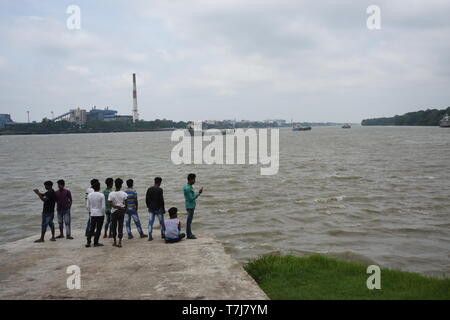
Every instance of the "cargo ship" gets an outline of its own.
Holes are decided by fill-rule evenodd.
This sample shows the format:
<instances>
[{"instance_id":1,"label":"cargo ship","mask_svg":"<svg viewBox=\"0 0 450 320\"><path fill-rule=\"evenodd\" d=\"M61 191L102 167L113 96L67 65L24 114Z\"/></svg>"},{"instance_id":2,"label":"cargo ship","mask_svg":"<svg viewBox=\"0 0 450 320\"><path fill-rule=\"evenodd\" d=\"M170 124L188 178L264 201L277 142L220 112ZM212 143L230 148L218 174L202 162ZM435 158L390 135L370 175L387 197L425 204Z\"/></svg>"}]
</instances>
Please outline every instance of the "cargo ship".
<instances>
[{"instance_id":1,"label":"cargo ship","mask_svg":"<svg viewBox=\"0 0 450 320\"><path fill-rule=\"evenodd\" d=\"M294 125L292 129L292 131L310 131L312 129L311 126L306 126Z\"/></svg>"}]
</instances>

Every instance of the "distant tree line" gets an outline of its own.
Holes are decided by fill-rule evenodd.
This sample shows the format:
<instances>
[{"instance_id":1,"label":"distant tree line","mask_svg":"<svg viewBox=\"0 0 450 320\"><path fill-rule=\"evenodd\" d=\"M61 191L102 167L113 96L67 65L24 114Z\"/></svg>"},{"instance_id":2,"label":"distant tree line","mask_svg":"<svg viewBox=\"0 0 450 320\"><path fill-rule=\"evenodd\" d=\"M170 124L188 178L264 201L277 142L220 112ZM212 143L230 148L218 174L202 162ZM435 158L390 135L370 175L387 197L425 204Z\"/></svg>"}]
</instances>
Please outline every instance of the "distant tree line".
<instances>
[{"instance_id":1,"label":"distant tree line","mask_svg":"<svg viewBox=\"0 0 450 320\"><path fill-rule=\"evenodd\" d=\"M187 128L187 122L176 122L164 119L163 120L157 119L153 121L145 121L141 120L136 122L119 120L109 121L103 121L97 120L89 121L81 125L63 120L59 121L52 121L45 119L39 123L18 123L13 125L9 125L0 130L0 134L46 134L69 133L91 133L114 132L136 132L143 131L166 130L183 128Z\"/></svg>"},{"instance_id":2,"label":"distant tree line","mask_svg":"<svg viewBox=\"0 0 450 320\"><path fill-rule=\"evenodd\" d=\"M281 126L276 123L263 122L259 121L237 122L232 123L228 121L216 121L216 123L212 124L203 122L203 129L222 129L243 128L259 128L278 127L291 126L291 124L285 124Z\"/></svg>"},{"instance_id":3,"label":"distant tree line","mask_svg":"<svg viewBox=\"0 0 450 320\"><path fill-rule=\"evenodd\" d=\"M363 120L361 124L365 126L375 125L386 126L435 126L439 125L439 121L443 118L446 113L450 114L450 106L449 108L440 110L436 109L431 109L423 110L415 112L410 112L403 115L397 115L393 117L389 117L368 119Z\"/></svg>"}]
</instances>

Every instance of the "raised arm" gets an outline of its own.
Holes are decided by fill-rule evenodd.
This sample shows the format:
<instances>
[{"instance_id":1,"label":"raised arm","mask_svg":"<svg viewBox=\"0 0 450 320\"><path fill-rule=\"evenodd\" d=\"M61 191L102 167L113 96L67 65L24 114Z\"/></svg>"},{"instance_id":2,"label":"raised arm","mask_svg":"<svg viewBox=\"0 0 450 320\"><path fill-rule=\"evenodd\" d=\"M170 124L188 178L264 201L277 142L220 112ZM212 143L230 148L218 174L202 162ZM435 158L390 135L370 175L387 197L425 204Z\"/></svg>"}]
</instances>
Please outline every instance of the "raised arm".
<instances>
[{"instance_id":1,"label":"raised arm","mask_svg":"<svg viewBox=\"0 0 450 320\"><path fill-rule=\"evenodd\" d=\"M44 194L40 193L38 189L34 189L33 191L35 192L42 201L46 201L47 200Z\"/></svg>"},{"instance_id":2,"label":"raised arm","mask_svg":"<svg viewBox=\"0 0 450 320\"><path fill-rule=\"evenodd\" d=\"M185 189L184 191L185 199L188 201L192 201L197 199L200 194L195 194L195 192L191 189Z\"/></svg>"}]
</instances>

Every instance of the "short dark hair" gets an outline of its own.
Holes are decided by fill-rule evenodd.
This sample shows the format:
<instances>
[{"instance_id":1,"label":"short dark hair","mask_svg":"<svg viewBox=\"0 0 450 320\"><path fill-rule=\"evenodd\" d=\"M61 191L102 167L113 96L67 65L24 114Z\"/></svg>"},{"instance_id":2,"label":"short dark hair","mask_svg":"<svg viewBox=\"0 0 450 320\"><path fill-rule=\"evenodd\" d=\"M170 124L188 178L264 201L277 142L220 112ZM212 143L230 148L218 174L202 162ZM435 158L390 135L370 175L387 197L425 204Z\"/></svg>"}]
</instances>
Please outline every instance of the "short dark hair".
<instances>
[{"instance_id":1,"label":"short dark hair","mask_svg":"<svg viewBox=\"0 0 450 320\"><path fill-rule=\"evenodd\" d=\"M157 183L158 185L161 184L162 180L162 178L160 177L155 177L154 181L156 185Z\"/></svg>"},{"instance_id":2,"label":"short dark hair","mask_svg":"<svg viewBox=\"0 0 450 320\"><path fill-rule=\"evenodd\" d=\"M98 192L100 189L100 183L99 181L95 181L93 185L92 186L93 190Z\"/></svg>"},{"instance_id":3,"label":"short dark hair","mask_svg":"<svg viewBox=\"0 0 450 320\"><path fill-rule=\"evenodd\" d=\"M175 218L177 215L177 213L178 209L176 207L172 207L168 210L170 218Z\"/></svg>"},{"instance_id":4,"label":"short dark hair","mask_svg":"<svg viewBox=\"0 0 450 320\"><path fill-rule=\"evenodd\" d=\"M126 182L127 186L130 188L132 188L134 183L133 179L128 179Z\"/></svg>"},{"instance_id":5,"label":"short dark hair","mask_svg":"<svg viewBox=\"0 0 450 320\"><path fill-rule=\"evenodd\" d=\"M57 183L59 185L63 185L64 186L65 185L65 181L62 179L58 180Z\"/></svg>"},{"instance_id":6,"label":"short dark hair","mask_svg":"<svg viewBox=\"0 0 450 320\"><path fill-rule=\"evenodd\" d=\"M123 180L120 178L116 178L115 181L115 187L117 188L121 188L123 183Z\"/></svg>"},{"instance_id":7,"label":"short dark hair","mask_svg":"<svg viewBox=\"0 0 450 320\"><path fill-rule=\"evenodd\" d=\"M51 181L45 181L44 184L44 186L52 187L53 186L53 182Z\"/></svg>"},{"instance_id":8,"label":"short dark hair","mask_svg":"<svg viewBox=\"0 0 450 320\"><path fill-rule=\"evenodd\" d=\"M93 186L96 182L99 182L99 180L97 179L92 179L90 182L92 188Z\"/></svg>"},{"instance_id":9,"label":"short dark hair","mask_svg":"<svg viewBox=\"0 0 450 320\"><path fill-rule=\"evenodd\" d=\"M189 173L187 177L188 181L192 180L196 178L196 174L192 173Z\"/></svg>"},{"instance_id":10,"label":"short dark hair","mask_svg":"<svg viewBox=\"0 0 450 320\"><path fill-rule=\"evenodd\" d=\"M105 184L108 186L112 186L114 183L114 179L112 178L108 178L105 180Z\"/></svg>"}]
</instances>

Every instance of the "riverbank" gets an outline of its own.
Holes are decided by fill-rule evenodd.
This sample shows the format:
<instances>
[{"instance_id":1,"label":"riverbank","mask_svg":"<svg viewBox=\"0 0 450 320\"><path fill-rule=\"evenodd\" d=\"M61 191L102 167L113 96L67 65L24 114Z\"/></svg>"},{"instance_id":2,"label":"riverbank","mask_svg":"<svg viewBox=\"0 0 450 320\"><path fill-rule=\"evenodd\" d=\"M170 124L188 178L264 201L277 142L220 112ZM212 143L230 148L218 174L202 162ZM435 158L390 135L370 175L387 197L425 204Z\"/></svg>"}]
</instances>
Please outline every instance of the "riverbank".
<instances>
[{"instance_id":1,"label":"riverbank","mask_svg":"<svg viewBox=\"0 0 450 320\"><path fill-rule=\"evenodd\" d=\"M23 135L52 135L75 134L81 134L104 133L117 133L140 132L154 132L169 131L173 131L177 129L175 128L159 128L155 129L136 130L132 131L123 131L117 130L119 131L110 130L112 131L85 131L81 130L77 131L67 131L55 132L47 131L40 132L12 131L0 131L0 136Z\"/></svg>"},{"instance_id":2,"label":"riverbank","mask_svg":"<svg viewBox=\"0 0 450 320\"><path fill-rule=\"evenodd\" d=\"M148 299L152 300L167 299L236 299L255 300L268 299L265 294L245 271L239 263L226 253L222 244L213 237L207 234L197 233L197 240L186 240L173 244L165 244L156 232L153 241L137 238L124 240L122 248L113 247L111 239L100 239L104 247L84 248L85 240L82 230L74 230L74 240L59 239L55 242L50 242L48 233L44 243L34 243L38 236L34 236L0 246L0 299ZM80 289L69 289L66 283L77 284L69 278L75 274L68 272L68 266L78 266L80 271Z\"/></svg>"},{"instance_id":3,"label":"riverbank","mask_svg":"<svg viewBox=\"0 0 450 320\"><path fill-rule=\"evenodd\" d=\"M272 299L307 300L311 299L340 300L380 300L417 299L450 300L450 278L443 279L429 278L415 273L386 269L381 269L381 289L368 290L366 282L370 274L366 273L367 265L353 262L342 261L318 255L306 257L288 256L265 256L251 262L245 266L246 271L252 276L268 296Z\"/></svg>"}]
</instances>

